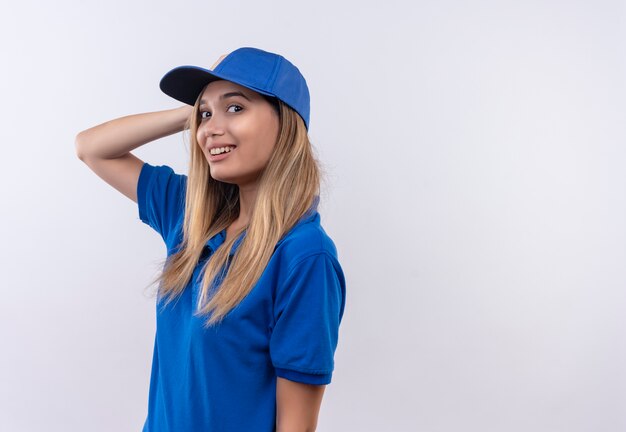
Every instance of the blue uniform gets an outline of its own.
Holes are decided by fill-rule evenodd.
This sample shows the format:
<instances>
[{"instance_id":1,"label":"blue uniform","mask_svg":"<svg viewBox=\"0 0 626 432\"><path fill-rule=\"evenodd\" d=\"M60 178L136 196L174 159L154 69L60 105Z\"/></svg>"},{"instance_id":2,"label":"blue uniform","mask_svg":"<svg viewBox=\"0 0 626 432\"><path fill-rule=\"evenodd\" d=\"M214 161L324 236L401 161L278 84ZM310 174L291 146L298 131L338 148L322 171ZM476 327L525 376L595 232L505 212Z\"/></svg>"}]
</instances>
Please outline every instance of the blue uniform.
<instances>
[{"instance_id":1,"label":"blue uniform","mask_svg":"<svg viewBox=\"0 0 626 432\"><path fill-rule=\"evenodd\" d=\"M202 266L225 240L226 229L210 238L190 281L181 296L165 307L165 301L156 303L156 328L147 417L143 432L242 431L275 431L276 395L276 379L281 377L297 382L320 385L331 383L338 332L345 305L345 279L337 257L336 247L320 224L320 216L316 209L320 197L293 228L279 241L264 272L250 293L216 327L205 330L201 327L206 317L193 316L201 281L198 277ZM144 163L138 180L137 195L140 219L158 232L166 244L168 256L174 253L181 239L187 176L176 174L168 165L156 166ZM244 231L236 241L230 253L234 254L244 235Z\"/></svg>"}]
</instances>

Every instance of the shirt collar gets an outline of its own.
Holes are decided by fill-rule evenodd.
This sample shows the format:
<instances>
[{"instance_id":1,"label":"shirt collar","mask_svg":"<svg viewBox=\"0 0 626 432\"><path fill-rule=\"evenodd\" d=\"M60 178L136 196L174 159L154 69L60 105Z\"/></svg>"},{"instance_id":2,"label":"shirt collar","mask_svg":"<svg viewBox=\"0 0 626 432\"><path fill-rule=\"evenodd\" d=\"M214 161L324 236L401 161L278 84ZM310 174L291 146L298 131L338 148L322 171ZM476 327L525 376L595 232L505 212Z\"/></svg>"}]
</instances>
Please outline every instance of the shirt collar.
<instances>
[{"instance_id":1,"label":"shirt collar","mask_svg":"<svg viewBox=\"0 0 626 432\"><path fill-rule=\"evenodd\" d=\"M315 221L319 224L319 214L317 210L320 199L319 195L316 195L311 206L304 215L303 215L292 229L292 230L302 224ZM206 245L214 252L220 245L224 243L226 234L226 229L224 229L212 237L207 241ZM247 231L244 230L235 241L229 254L231 257L235 253L240 244L243 240ZM280 244L287 235L285 235L276 245Z\"/></svg>"}]
</instances>

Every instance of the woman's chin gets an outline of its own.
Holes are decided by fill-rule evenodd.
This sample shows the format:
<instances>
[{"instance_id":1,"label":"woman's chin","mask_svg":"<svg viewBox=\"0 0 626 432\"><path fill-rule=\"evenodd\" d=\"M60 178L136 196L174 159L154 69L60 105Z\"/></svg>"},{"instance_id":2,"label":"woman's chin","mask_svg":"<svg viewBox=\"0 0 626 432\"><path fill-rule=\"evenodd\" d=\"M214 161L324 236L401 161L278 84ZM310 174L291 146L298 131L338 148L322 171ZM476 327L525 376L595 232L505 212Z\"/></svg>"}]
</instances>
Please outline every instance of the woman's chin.
<instances>
[{"instance_id":1,"label":"woman's chin","mask_svg":"<svg viewBox=\"0 0 626 432\"><path fill-rule=\"evenodd\" d=\"M213 175L215 174L211 173L211 177L215 180L220 182L232 184L235 184L236 182L235 180L231 178L218 175Z\"/></svg>"},{"instance_id":2,"label":"woman's chin","mask_svg":"<svg viewBox=\"0 0 626 432\"><path fill-rule=\"evenodd\" d=\"M209 169L210 175L213 179L225 183L240 185L238 186L258 183L260 179L261 171L243 172L239 172L235 176L232 167L228 168L221 166L217 166L209 164Z\"/></svg>"}]
</instances>

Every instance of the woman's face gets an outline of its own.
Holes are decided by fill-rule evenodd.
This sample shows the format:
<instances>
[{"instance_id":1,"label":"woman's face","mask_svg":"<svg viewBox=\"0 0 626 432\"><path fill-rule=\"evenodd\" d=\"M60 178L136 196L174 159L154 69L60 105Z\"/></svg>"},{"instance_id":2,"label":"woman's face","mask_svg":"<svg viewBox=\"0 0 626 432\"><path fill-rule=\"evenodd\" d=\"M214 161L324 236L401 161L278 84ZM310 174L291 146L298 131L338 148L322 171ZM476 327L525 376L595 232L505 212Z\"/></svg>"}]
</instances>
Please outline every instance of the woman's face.
<instances>
[{"instance_id":1,"label":"woman's face","mask_svg":"<svg viewBox=\"0 0 626 432\"><path fill-rule=\"evenodd\" d=\"M211 176L216 180L243 186L255 183L269 160L278 137L279 127L279 117L272 105L260 94L240 85L224 80L210 82L202 93L199 108L199 123L197 133L197 140L208 162ZM231 146L226 152L215 154L215 146L219 148Z\"/></svg>"}]
</instances>

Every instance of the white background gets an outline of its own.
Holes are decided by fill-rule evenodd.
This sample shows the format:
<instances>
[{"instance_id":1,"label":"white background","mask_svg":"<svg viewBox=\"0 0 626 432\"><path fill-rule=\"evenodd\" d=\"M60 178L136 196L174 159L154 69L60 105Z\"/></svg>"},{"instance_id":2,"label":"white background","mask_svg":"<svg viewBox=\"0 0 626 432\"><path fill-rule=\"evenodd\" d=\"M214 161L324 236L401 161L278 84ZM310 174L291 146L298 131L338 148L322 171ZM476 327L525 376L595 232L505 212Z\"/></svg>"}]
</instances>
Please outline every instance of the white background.
<instances>
[{"instance_id":1,"label":"white background","mask_svg":"<svg viewBox=\"0 0 626 432\"><path fill-rule=\"evenodd\" d=\"M283 54L303 71L312 93L311 138L326 173L320 210L323 225L336 243L347 280L347 300L332 383L327 387L319 419L318 431L532 432L626 431L626 121L626 6L624 1L312 1L76 1L3 2L0 10L2 183L0 341L0 431L139 431L145 420L154 334L154 302L144 289L159 270L156 263L165 256L165 246L157 233L139 220L136 205L100 179L75 156L74 137L80 131L116 117L181 106L158 90L159 79L172 67L187 64L210 67L218 57L244 45ZM166 164L185 174L190 151L181 133L138 148L133 154L152 164Z\"/></svg>"}]
</instances>

